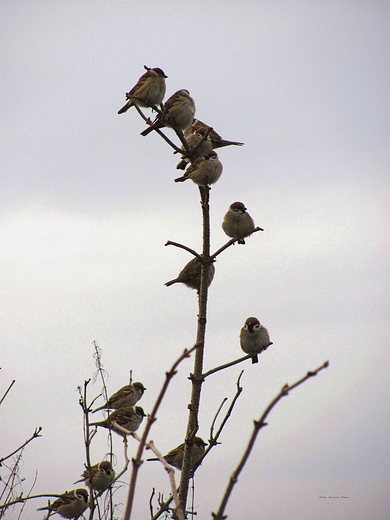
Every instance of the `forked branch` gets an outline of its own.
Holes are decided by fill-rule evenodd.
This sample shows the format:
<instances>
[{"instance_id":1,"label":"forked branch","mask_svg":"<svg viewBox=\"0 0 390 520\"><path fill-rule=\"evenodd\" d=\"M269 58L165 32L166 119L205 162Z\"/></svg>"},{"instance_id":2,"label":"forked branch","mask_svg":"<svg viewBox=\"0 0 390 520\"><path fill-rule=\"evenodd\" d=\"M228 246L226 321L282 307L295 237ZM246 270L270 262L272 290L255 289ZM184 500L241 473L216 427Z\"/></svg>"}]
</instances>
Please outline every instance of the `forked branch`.
<instances>
[{"instance_id":1,"label":"forked branch","mask_svg":"<svg viewBox=\"0 0 390 520\"><path fill-rule=\"evenodd\" d=\"M310 378L317 375L322 370L329 366L329 362L327 360L323 365L313 371L310 371L303 377L295 383L291 385L285 384L277 396L272 400L258 421L254 421L254 428L250 439L241 460L236 469L231 476L226 490L218 510L217 513L212 513L213 520L223 520L227 518L224 512L234 487L238 480L238 478L250 455L258 434L263 427L267 425L265 421L267 417L275 405L292 390L300 385Z\"/></svg>"}]
</instances>

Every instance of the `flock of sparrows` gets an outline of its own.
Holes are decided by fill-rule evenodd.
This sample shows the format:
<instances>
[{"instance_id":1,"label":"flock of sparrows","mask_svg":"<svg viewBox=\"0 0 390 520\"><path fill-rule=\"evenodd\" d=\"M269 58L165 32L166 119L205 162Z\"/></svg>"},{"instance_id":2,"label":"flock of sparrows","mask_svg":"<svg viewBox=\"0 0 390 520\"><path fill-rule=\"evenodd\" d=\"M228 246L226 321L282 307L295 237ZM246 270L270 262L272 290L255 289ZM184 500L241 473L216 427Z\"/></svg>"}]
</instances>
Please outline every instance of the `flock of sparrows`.
<instances>
[{"instance_id":1,"label":"flock of sparrows","mask_svg":"<svg viewBox=\"0 0 390 520\"><path fill-rule=\"evenodd\" d=\"M144 108L151 108L158 111L158 115L148 128L140 134L144 136L148 135L151 131L165 127L170 127L177 131L182 131L187 145L187 150L182 146L184 154L177 165L177 169L185 170L183 175L175 179L175 182L183 182L189 179L199 186L210 185L216 183L222 174L223 168L215 149L231 145L242 146L241 142L225 140L211 127L199 120L194 118L196 109L195 103L187 89L181 89L176 92L163 104L163 100L166 92L166 73L160 68L152 68L145 66L146 71L131 90L126 95L127 102L117 113L122 114L135 105ZM255 229L255 223L242 202L234 202L230 206L223 219L222 228L226 235L240 244L245 244L245 238L251 235ZM183 283L188 287L199 291L201 271L201 262L195 258L188 263L174 280L169 281L164 285L169 286L175 283ZM214 265L210 265L209 274L209 285L213 279L215 271Z\"/></svg>"},{"instance_id":2,"label":"flock of sparrows","mask_svg":"<svg viewBox=\"0 0 390 520\"><path fill-rule=\"evenodd\" d=\"M203 186L213 184L220 178L223 168L215 149L231 145L244 145L240 142L225 140L208 125L195 118L195 103L187 89L178 90L163 104L166 88L165 80L167 76L161 68L151 68L144 66L146 72L139 79L135 86L126 94L127 102L125 106L119 110L119 114L125 112L132 106L147 107L157 110L158 114L155 120L141 135L146 136L153 130L165 127L170 127L177 131L182 131L187 144L187 150L182 146L183 152L188 151L177 165L177 169L185 170L183 175L175 179L175 182L183 182L190 179L198 185ZM251 235L255 229L255 223L243 203L238 201L231 204L223 219L222 228L226 235L241 244L245 244L245 238ZM258 362L257 355L268 347L271 343L267 329L261 325L257 318L249 317L240 332L240 344L243 351L252 356L252 363ZM202 260L197 257L187 263L176 278L165 283L166 287L178 283L183 283L188 287L199 291L200 287ZM212 282L215 272L214 264L210 263L208 274L208 286Z\"/></svg>"},{"instance_id":3,"label":"flock of sparrows","mask_svg":"<svg viewBox=\"0 0 390 520\"><path fill-rule=\"evenodd\" d=\"M187 149L182 145L183 154L177 168L186 172L174 182L183 182L189 179L199 186L204 186L216 183L221 176L223 168L215 149L231 145L242 146L241 142L225 140L206 124L195 118L195 104L187 89L178 90L163 104L166 88L166 75L161 68L150 68L145 66L146 72L141 76L136 84L126 95L127 102L117 113L122 114L135 105L144 108L152 108L158 112L156 120L140 134L144 137L154 130L166 127L172 128L176 131L182 131L187 144ZM145 415L143 408L136 405L143 395L146 389L142 383L136 382L121 388L110 397L105 404L95 409L93 413L102 410L113 410L104 420L90 423L90 426L98 426L110 429L120 435L126 436L128 432L135 432L141 424ZM255 223L242 202L232 202L223 219L222 228L226 235L241 244L245 244L245 239L255 231ZM242 328L239 336L241 349L252 358L252 363L258 363L258 354L265 350L272 344L267 329L254 317L249 317ZM85 488L77 488L63 494L51 504L37 510L49 510L49 513L57 513L64 518L71 519L80 517L88 507L89 494ZM113 483L116 475L111 462L104 460L83 472L80 479L75 484L83 481L87 487L98 492L105 492ZM195 258L186 264L176 279L166 282L166 287L179 282L188 287L199 291L200 287L202 263L201 259ZM183 461L185 442L167 453L164 457L167 463L181 470ZM199 437L194 437L192 449L192 468L196 467L204 456L206 443ZM208 286L212 282L215 272L214 264L210 263L208 274ZM149 461L160 460L151 457Z\"/></svg>"},{"instance_id":4,"label":"flock of sparrows","mask_svg":"<svg viewBox=\"0 0 390 520\"><path fill-rule=\"evenodd\" d=\"M120 435L126 435L124 432L117 428L117 424L128 431L136 431L139 427L145 414L142 408L136 405L143 395L146 389L143 384L139 382L135 382L121 388L110 397L105 404L93 410L93 413L102 410L114 409L103 422L90 423L90 426L100 426L111 429ZM88 506L88 501L89 495L87 489L79 488L65 493L47 507L43 507L37 510L49 510L49 512L57 513L64 518L71 519L80 517ZM75 482L75 484L83 481L87 487L99 492L103 492L111 486L115 479L115 472L110 461L103 460L83 472L81 479Z\"/></svg>"}]
</instances>

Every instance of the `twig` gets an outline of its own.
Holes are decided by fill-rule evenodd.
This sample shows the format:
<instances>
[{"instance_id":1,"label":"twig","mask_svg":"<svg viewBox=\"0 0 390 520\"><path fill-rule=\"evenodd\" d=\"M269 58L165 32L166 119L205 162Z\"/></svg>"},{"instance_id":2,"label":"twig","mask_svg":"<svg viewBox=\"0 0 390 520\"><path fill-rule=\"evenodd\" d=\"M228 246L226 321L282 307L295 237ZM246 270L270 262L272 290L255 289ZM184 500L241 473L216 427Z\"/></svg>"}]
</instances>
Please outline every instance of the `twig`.
<instances>
[{"instance_id":1,"label":"twig","mask_svg":"<svg viewBox=\"0 0 390 520\"><path fill-rule=\"evenodd\" d=\"M177 492L177 488L174 476L175 474L174 468L170 465L168 463L159 450L155 447L154 443L151 439L146 445L147 449L150 449L157 457L162 463L169 476L170 484L171 485L172 497L174 501L176 506L176 510L179 520L184 520L184 515L182 510L180 504L179 498Z\"/></svg>"},{"instance_id":2,"label":"twig","mask_svg":"<svg viewBox=\"0 0 390 520\"><path fill-rule=\"evenodd\" d=\"M204 373L202 376L204 379L210 375L226 368L228 368L235 365L248 359L252 359L250 355L246 355L246 356L239 358L235 360L222 365L216 367Z\"/></svg>"},{"instance_id":3,"label":"twig","mask_svg":"<svg viewBox=\"0 0 390 520\"><path fill-rule=\"evenodd\" d=\"M185 250L190 253L194 256L199 260L201 261L203 257L194 250L190 248L189 247L179 243L171 241L167 241L165 244L165 246L171 245Z\"/></svg>"},{"instance_id":4,"label":"twig","mask_svg":"<svg viewBox=\"0 0 390 520\"><path fill-rule=\"evenodd\" d=\"M153 486L151 495L149 501L150 514L152 518L153 516L153 500L155 493L155 489Z\"/></svg>"},{"instance_id":5,"label":"twig","mask_svg":"<svg viewBox=\"0 0 390 520\"><path fill-rule=\"evenodd\" d=\"M210 439L214 439L214 429L216 421L225 403L228 399L226 396L222 401L222 402L217 411L213 419L212 423L210 427Z\"/></svg>"},{"instance_id":6,"label":"twig","mask_svg":"<svg viewBox=\"0 0 390 520\"><path fill-rule=\"evenodd\" d=\"M137 452L136 457L132 459L133 467L129 488L128 498L124 515L123 520L130 520L130 517L134 500L136 483L139 469L142 463L142 456L148 435L152 425L155 421L157 412L166 392L171 380L177 372L177 367L184 359L189 357L194 350L198 351L200 345L196 344L190 349L185 349L181 355L166 374L166 378L162 388L152 411L150 415L148 415L146 426L141 439Z\"/></svg>"},{"instance_id":7,"label":"twig","mask_svg":"<svg viewBox=\"0 0 390 520\"><path fill-rule=\"evenodd\" d=\"M176 145L158 128L154 128L154 130L178 153L182 153L183 151ZM136 105L134 105L136 109L142 118L146 123L150 125L154 123L150 120L150 118L145 116L140 108ZM182 141L179 134L175 131L181 141ZM156 111L160 113L162 112L157 109ZM186 145L186 149L188 150L188 145Z\"/></svg>"},{"instance_id":8,"label":"twig","mask_svg":"<svg viewBox=\"0 0 390 520\"><path fill-rule=\"evenodd\" d=\"M11 383L3 396L0 401L0 405L1 405L7 395L14 384L15 382L15 381L14 379Z\"/></svg>"},{"instance_id":9,"label":"twig","mask_svg":"<svg viewBox=\"0 0 390 520\"><path fill-rule=\"evenodd\" d=\"M164 502L159 504L159 508L157 512L152 516L150 520L157 520L162 514L170 509L170 504L172 503L173 499L173 497L171 496Z\"/></svg>"},{"instance_id":10,"label":"twig","mask_svg":"<svg viewBox=\"0 0 390 520\"><path fill-rule=\"evenodd\" d=\"M32 436L27 440L19 447L7 456L0 459L0 468L4 461L11 457L16 453L21 450L29 443L34 439L43 436L39 434L42 430L42 427L38 426L40 427L36 428Z\"/></svg>"},{"instance_id":11,"label":"twig","mask_svg":"<svg viewBox=\"0 0 390 520\"><path fill-rule=\"evenodd\" d=\"M17 485L20 485L21 481L18 473L24 449L23 448L17 456L16 461L12 467L13 468L6 466L11 472L8 477L4 483L4 487L0 496L0 500L2 500L4 495L6 495L4 501L6 508L0 511L0 518L4 517L8 506L10 502L11 497L15 496L15 489ZM16 484L15 482L18 478L18 482Z\"/></svg>"},{"instance_id":12,"label":"twig","mask_svg":"<svg viewBox=\"0 0 390 520\"><path fill-rule=\"evenodd\" d=\"M1 510L15 504L24 502L28 500L39 498L59 498L63 495L55 494L41 494L37 495L32 495L24 497L22 495L20 496L16 499L8 503L4 504L0 504L0 510Z\"/></svg>"},{"instance_id":13,"label":"twig","mask_svg":"<svg viewBox=\"0 0 390 520\"><path fill-rule=\"evenodd\" d=\"M237 387L236 393L227 411L214 438L211 434L209 446L206 450L204 456L203 454L202 460L215 445L218 444L217 441L230 416L237 401L243 390L243 387L241 387L240 382L242 376L244 372L243 369L240 373L238 378L236 382L236 389Z\"/></svg>"},{"instance_id":14,"label":"twig","mask_svg":"<svg viewBox=\"0 0 390 520\"><path fill-rule=\"evenodd\" d=\"M34 480L27 494L27 497L25 498L29 498L33 489L34 488L37 481L38 473L37 469L36 471ZM26 501L25 501L22 506L17 520L20 520L22 514L26 504Z\"/></svg>"},{"instance_id":15,"label":"twig","mask_svg":"<svg viewBox=\"0 0 390 520\"><path fill-rule=\"evenodd\" d=\"M246 463L249 457L256 440L258 434L261 429L268 424L265 421L268 415L279 400L288 395L289 391L290 391L303 383L310 378L317 375L322 370L329 366L329 362L327 361L321 366L314 371L310 371L303 377L295 383L291 385L285 384L277 396L272 400L258 421L254 421L254 429L245 451L239 464L231 476L226 490L217 513L212 513L213 520L222 520L227 518L224 513L231 494L240 474Z\"/></svg>"},{"instance_id":16,"label":"twig","mask_svg":"<svg viewBox=\"0 0 390 520\"><path fill-rule=\"evenodd\" d=\"M210 256L212 257L210 258L215 258L221 253L229 247L237 242L240 239L231 239L223 246ZM259 231L264 231L264 229L259 227L257 227L253 230L252 234Z\"/></svg>"}]
</instances>

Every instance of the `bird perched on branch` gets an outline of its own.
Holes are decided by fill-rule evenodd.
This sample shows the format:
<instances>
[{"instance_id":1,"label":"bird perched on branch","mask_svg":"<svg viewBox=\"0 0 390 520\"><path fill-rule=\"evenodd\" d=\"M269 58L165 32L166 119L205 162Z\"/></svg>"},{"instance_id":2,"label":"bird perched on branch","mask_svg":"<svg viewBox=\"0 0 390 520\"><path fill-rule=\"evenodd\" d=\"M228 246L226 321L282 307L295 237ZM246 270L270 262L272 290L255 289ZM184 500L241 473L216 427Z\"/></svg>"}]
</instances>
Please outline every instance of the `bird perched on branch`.
<instances>
[{"instance_id":1,"label":"bird perched on branch","mask_svg":"<svg viewBox=\"0 0 390 520\"><path fill-rule=\"evenodd\" d=\"M198 128L191 126L189 129L185 130L184 134L191 156L189 157L183 155L180 161L176 167L178 169L184 170L187 166L189 162L192 162L203 155L205 152L209 151L213 148L212 143L210 137L210 131L206 128ZM185 151L184 145L181 150Z\"/></svg>"},{"instance_id":2,"label":"bird perched on branch","mask_svg":"<svg viewBox=\"0 0 390 520\"><path fill-rule=\"evenodd\" d=\"M135 432L139 427L143 419L146 415L142 407L136 406L135 408L131 407L124 407L120 408L109 414L105 420L99 422L91 423L90 422L90 426L99 426L110 429L114 431L120 435L124 436L127 434L116 428L116 424L130 432Z\"/></svg>"},{"instance_id":3,"label":"bird perched on branch","mask_svg":"<svg viewBox=\"0 0 390 520\"><path fill-rule=\"evenodd\" d=\"M182 469L184 450L185 444L183 443L178 446L169 452L164 458L168 464L175 467L180 470ZM203 456L205 452L205 447L207 444L199 437L194 437L193 442L191 465L193 468L199 463ZM155 461L160 460L157 458L151 458L147 461Z\"/></svg>"},{"instance_id":4,"label":"bird perched on branch","mask_svg":"<svg viewBox=\"0 0 390 520\"><path fill-rule=\"evenodd\" d=\"M252 234L255 228L254 222L251 216L247 213L245 205L241 202L235 202L230 205L228 212L225 214L222 227L226 235L234 239L238 239L238 244L245 244L244 238Z\"/></svg>"},{"instance_id":5,"label":"bird perched on branch","mask_svg":"<svg viewBox=\"0 0 390 520\"><path fill-rule=\"evenodd\" d=\"M213 150L205 152L203 156L197 159L190 165L188 167L183 176L182 176L173 180L176 182L183 182L188 179L190 179L198 185L203 186L213 184L218 181L222 173L223 168L222 163L219 161L217 153Z\"/></svg>"},{"instance_id":6,"label":"bird perched on branch","mask_svg":"<svg viewBox=\"0 0 390 520\"><path fill-rule=\"evenodd\" d=\"M87 469L82 473L82 478L74 483L85 481L85 485L88 487L92 486L92 489L99 491L104 491L110 487L113 482L115 478L115 472L112 466L111 462L104 460L95 465L91 467L91 472Z\"/></svg>"},{"instance_id":7,"label":"bird perched on branch","mask_svg":"<svg viewBox=\"0 0 390 520\"><path fill-rule=\"evenodd\" d=\"M152 130L164 127L170 127L180 131L184 130L190 126L193 120L195 112L195 105L194 101L190 95L188 90L182 89L173 94L166 102L162 111L157 117L153 124L146 129L141 133L142 137L148 135Z\"/></svg>"},{"instance_id":8,"label":"bird perched on branch","mask_svg":"<svg viewBox=\"0 0 390 520\"><path fill-rule=\"evenodd\" d=\"M118 409L118 408L134 406L142 397L146 389L141 382L136 382L132 384L123 387L111 396L105 404L95 409L93 412L94 413L100 410L107 409Z\"/></svg>"},{"instance_id":9,"label":"bird perched on branch","mask_svg":"<svg viewBox=\"0 0 390 520\"><path fill-rule=\"evenodd\" d=\"M231 145L241 146L245 143L240 142L225 140L210 126L195 118L192 123L192 124L184 134L184 137L187 138L186 133L198 131L202 129L210 130L210 139L212 144L212 148L215 149Z\"/></svg>"},{"instance_id":10,"label":"bird perched on branch","mask_svg":"<svg viewBox=\"0 0 390 520\"><path fill-rule=\"evenodd\" d=\"M189 262L188 262L179 274L177 278L167 282L164 285L168 287L176 283L184 283L188 287L192 289L200 290L201 276L201 261L196 257ZM215 272L215 268L213 264L210 264L208 274L208 286L210 286L214 276Z\"/></svg>"},{"instance_id":11,"label":"bird perched on branch","mask_svg":"<svg viewBox=\"0 0 390 520\"><path fill-rule=\"evenodd\" d=\"M128 101L118 112L118 114L124 113L130 108L135 105L142 107L153 107L162 103L166 90L165 78L167 77L161 68L151 68L144 66L147 72L142 75L134 87L126 95Z\"/></svg>"},{"instance_id":12,"label":"bird perched on branch","mask_svg":"<svg viewBox=\"0 0 390 520\"><path fill-rule=\"evenodd\" d=\"M258 319L254 317L249 317L246 321L240 332L240 345L242 350L247 354L252 355L252 364L258 363L258 354L267 349L268 346L272 345L267 329L261 325Z\"/></svg>"},{"instance_id":13,"label":"bird perched on branch","mask_svg":"<svg viewBox=\"0 0 390 520\"><path fill-rule=\"evenodd\" d=\"M64 518L68 519L72 519L77 518L82 515L88 506L88 498L89 496L87 490L80 488L65 493L48 506L37 509L39 511L46 510L53 511L57 513Z\"/></svg>"}]
</instances>

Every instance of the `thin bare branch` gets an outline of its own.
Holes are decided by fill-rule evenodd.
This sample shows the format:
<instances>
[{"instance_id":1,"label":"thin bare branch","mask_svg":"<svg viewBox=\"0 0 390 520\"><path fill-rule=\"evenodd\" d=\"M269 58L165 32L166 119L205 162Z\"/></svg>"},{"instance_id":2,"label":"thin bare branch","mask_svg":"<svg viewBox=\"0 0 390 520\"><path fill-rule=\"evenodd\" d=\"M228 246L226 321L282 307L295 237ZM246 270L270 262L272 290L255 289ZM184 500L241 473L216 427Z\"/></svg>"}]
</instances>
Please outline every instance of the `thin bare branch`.
<instances>
[{"instance_id":1,"label":"thin bare branch","mask_svg":"<svg viewBox=\"0 0 390 520\"><path fill-rule=\"evenodd\" d=\"M210 438L209 445L204 454L202 460L214 446L218 444L218 439L222 432L222 431L231 415L231 414L236 403L243 390L243 387L241 387L240 382L242 376L244 372L243 369L240 373L238 378L236 382L236 393L226 413L224 418L221 423L220 427L219 427L215 436L213 437L211 434Z\"/></svg>"},{"instance_id":2,"label":"thin bare branch","mask_svg":"<svg viewBox=\"0 0 390 520\"><path fill-rule=\"evenodd\" d=\"M211 258L215 259L217 256L225 250L232 245L233 245L239 240L237 239L231 239L224 245L214 253L211 256ZM259 227L256 227L253 231L253 233L260 231L264 231L264 229Z\"/></svg>"},{"instance_id":3,"label":"thin bare branch","mask_svg":"<svg viewBox=\"0 0 390 520\"><path fill-rule=\"evenodd\" d=\"M165 244L165 246L171 245L185 250L190 253L194 256L201 261L203 257L194 250L190 248L189 247L179 243L171 241L167 241Z\"/></svg>"},{"instance_id":4,"label":"thin bare branch","mask_svg":"<svg viewBox=\"0 0 390 520\"><path fill-rule=\"evenodd\" d=\"M0 405L2 404L7 395L14 384L15 382L15 381L14 379L11 383L3 396L0 401Z\"/></svg>"},{"instance_id":5,"label":"thin bare branch","mask_svg":"<svg viewBox=\"0 0 390 520\"><path fill-rule=\"evenodd\" d=\"M23 497L22 495L20 496L16 499L8 503L4 504L0 504L0 510L6 508L15 504L25 502L25 501L34 499L39 498L60 498L61 496L62 495L54 494L41 494L37 495L32 495Z\"/></svg>"},{"instance_id":6,"label":"thin bare branch","mask_svg":"<svg viewBox=\"0 0 390 520\"><path fill-rule=\"evenodd\" d=\"M34 480L27 494L27 497L25 498L29 498L31 495L31 493L34 488L37 481L38 473L38 472L36 469ZM17 520L20 520L21 517L23 512L26 505L26 501L25 501L22 506Z\"/></svg>"},{"instance_id":7,"label":"thin bare branch","mask_svg":"<svg viewBox=\"0 0 390 520\"><path fill-rule=\"evenodd\" d=\"M179 520L184 520L184 514L181 508L179 498L177 492L177 487L174 476L175 474L174 468L170 465L168 463L160 451L155 447L154 443L151 439L146 445L146 448L151 450L157 457L163 465L169 476L170 483L172 495L172 497L175 503L177 515Z\"/></svg>"},{"instance_id":8,"label":"thin bare branch","mask_svg":"<svg viewBox=\"0 0 390 520\"><path fill-rule=\"evenodd\" d=\"M42 431L42 427L38 426L40 427L36 428L32 436L28 439L19 447L7 456L0 459L0 466L1 466L3 462L11 457L19 451L23 449L26 445L36 438L41 437L40 432Z\"/></svg>"},{"instance_id":9,"label":"thin bare branch","mask_svg":"<svg viewBox=\"0 0 390 520\"><path fill-rule=\"evenodd\" d=\"M250 355L247 355L227 363L216 367L209 370L202 375L204 379L210 375L219 371L230 367L247 360L252 358L251 357Z\"/></svg>"},{"instance_id":10,"label":"thin bare branch","mask_svg":"<svg viewBox=\"0 0 390 520\"><path fill-rule=\"evenodd\" d=\"M133 467L129 488L128 498L124 516L124 520L130 520L130 517L134 500L136 483L139 469L142 463L142 454L152 425L155 421L157 417L156 416L158 410L164 397L170 382L177 372L177 368L182 361L190 356L190 355L194 350L198 351L200 345L196 344L190 349L185 349L180 357L175 362L171 368L166 374L166 378L162 388L152 411L148 416L146 426L141 439L137 452L136 457L132 459Z\"/></svg>"},{"instance_id":11,"label":"thin bare branch","mask_svg":"<svg viewBox=\"0 0 390 520\"><path fill-rule=\"evenodd\" d=\"M293 389L300 385L310 378L317 375L322 370L329 366L329 362L327 361L322 365L313 371L310 371L303 377L295 383L291 385L285 384L277 396L270 403L258 421L254 421L254 429L244 453L236 469L231 476L226 490L217 513L212 513L213 520L222 520L227 518L224 514L226 507L234 487L238 480L238 478L249 457L259 432L263 427L267 425L265 421L267 417L275 405Z\"/></svg>"},{"instance_id":12,"label":"thin bare branch","mask_svg":"<svg viewBox=\"0 0 390 520\"><path fill-rule=\"evenodd\" d=\"M210 427L210 433L209 438L212 439L214 438L214 430L216 421L224 405L228 399L226 396L222 401L222 402L217 411L213 419L212 423Z\"/></svg>"},{"instance_id":13,"label":"thin bare branch","mask_svg":"<svg viewBox=\"0 0 390 520\"><path fill-rule=\"evenodd\" d=\"M153 516L153 500L155 493L155 489L153 486L151 495L149 501L150 514L152 518Z\"/></svg>"},{"instance_id":14,"label":"thin bare branch","mask_svg":"<svg viewBox=\"0 0 390 520\"><path fill-rule=\"evenodd\" d=\"M154 131L158 133L177 153L183 153L183 150L176 145L158 128L154 128ZM149 117L145 116L140 108L136 105L134 105L136 109L142 118L147 124L152 125L153 123ZM185 148L188 153L188 146L181 132L176 130L174 129L175 132L183 144L183 146L185 141ZM156 108L158 107L153 107L157 112L161 113L162 112Z\"/></svg>"}]
</instances>

